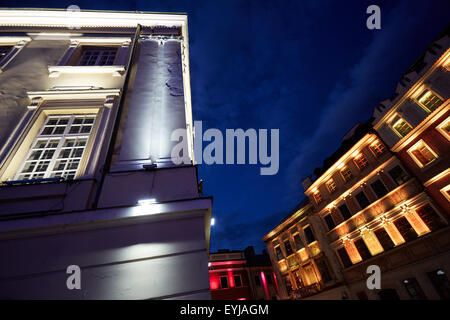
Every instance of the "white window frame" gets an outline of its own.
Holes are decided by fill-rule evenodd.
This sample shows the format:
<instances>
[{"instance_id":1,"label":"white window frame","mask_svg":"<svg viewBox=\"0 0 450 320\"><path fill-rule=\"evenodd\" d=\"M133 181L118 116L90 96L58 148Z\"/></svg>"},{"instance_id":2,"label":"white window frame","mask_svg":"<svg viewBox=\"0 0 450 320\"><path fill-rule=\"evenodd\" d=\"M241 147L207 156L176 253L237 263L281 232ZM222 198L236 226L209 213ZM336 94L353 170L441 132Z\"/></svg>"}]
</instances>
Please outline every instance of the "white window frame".
<instances>
[{"instance_id":1,"label":"white window frame","mask_svg":"<svg viewBox=\"0 0 450 320\"><path fill-rule=\"evenodd\" d=\"M407 152L409 155L417 165L421 168L427 167L427 166L436 161L439 157L430 146L423 141L423 139L422 139L417 142L411 147L407 150ZM424 165L420 162L412 152L412 151L416 149L420 144L424 144L430 151L433 154L435 158L426 164Z\"/></svg>"},{"instance_id":2,"label":"white window frame","mask_svg":"<svg viewBox=\"0 0 450 320\"><path fill-rule=\"evenodd\" d=\"M446 125L446 124L450 122L450 116L449 116L441 123L436 127L436 130L442 134L446 139L450 141L450 133L449 133L442 128Z\"/></svg>"},{"instance_id":3,"label":"white window frame","mask_svg":"<svg viewBox=\"0 0 450 320\"><path fill-rule=\"evenodd\" d=\"M69 171L74 171L72 170L55 170L55 168L57 161L62 161L70 162L72 160L78 160L78 164L73 179L77 177L80 171L82 161L86 155L86 147L92 138L92 134L96 118L96 114L62 114L58 115L48 115L45 120L28 151L15 175L14 180L28 180L32 181L34 179L23 179L18 177L29 173L23 172L24 168L29 160L28 160L32 153L36 150L35 146L40 141L58 140L58 143L54 151L53 155L49 160L48 166L44 173L44 176L38 179L44 179L51 178L50 175L57 171L63 171L65 175ZM75 139L80 138L86 139L86 143L83 147L83 151L81 156L76 158L65 158L61 160L58 157L63 148L63 143L67 140L73 138ZM62 119L67 117L68 121L62 134L43 135L42 132L50 119ZM78 133L74 134L69 131L72 127L74 119L79 117L87 118L85 117L94 118L93 122L90 126L91 128L89 133ZM46 150L44 147L43 154ZM75 147L70 148L75 150Z\"/></svg>"},{"instance_id":4,"label":"white window frame","mask_svg":"<svg viewBox=\"0 0 450 320\"><path fill-rule=\"evenodd\" d=\"M3 57L0 61L0 72L1 74L6 67L14 58L26 45L27 43L31 41L31 37L1 37L0 35L0 46L10 46L12 47L6 56Z\"/></svg>"},{"instance_id":5,"label":"white window frame","mask_svg":"<svg viewBox=\"0 0 450 320\"><path fill-rule=\"evenodd\" d=\"M80 164L80 170L75 178L89 178L93 177L97 169L97 163L105 146L103 142L111 114L111 108L117 103L120 89L97 89L99 90L80 91L68 90L40 91L28 92L28 97L32 100L28 109L3 147L0 151L0 183L13 180L34 142L47 117L51 115L78 114L76 115L87 114L97 115L96 116L91 134L91 138L88 142L85 150L87 151ZM74 101L74 94L78 96Z\"/></svg>"},{"instance_id":6,"label":"white window frame","mask_svg":"<svg viewBox=\"0 0 450 320\"><path fill-rule=\"evenodd\" d=\"M79 74L83 73L111 74L114 76L123 76L124 74L131 43L131 38L127 37L83 37L79 38L71 38L71 42L69 47L56 65L48 66L49 77L58 77L62 74ZM73 65L68 64L74 59L76 54L85 46L102 47L116 47L118 48L113 65L97 65L93 66Z\"/></svg>"}]
</instances>

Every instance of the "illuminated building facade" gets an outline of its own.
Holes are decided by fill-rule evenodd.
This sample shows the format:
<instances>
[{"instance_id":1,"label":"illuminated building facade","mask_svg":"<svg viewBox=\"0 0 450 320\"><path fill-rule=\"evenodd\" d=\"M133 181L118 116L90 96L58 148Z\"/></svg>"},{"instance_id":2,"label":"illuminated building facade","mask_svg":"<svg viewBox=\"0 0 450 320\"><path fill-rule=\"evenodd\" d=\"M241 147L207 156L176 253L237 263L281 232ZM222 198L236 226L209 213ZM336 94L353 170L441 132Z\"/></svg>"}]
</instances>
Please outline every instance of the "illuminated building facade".
<instances>
[{"instance_id":1,"label":"illuminated building facade","mask_svg":"<svg viewBox=\"0 0 450 320\"><path fill-rule=\"evenodd\" d=\"M0 256L0 299L209 299L208 262L210 223L212 199L201 197L193 152L192 119L190 92L187 15L178 14L84 11L73 13L61 10L0 10ZM171 133L178 128L186 129L186 164L174 165L170 151L177 142L171 141ZM65 283L69 275L66 271L71 264L81 268L81 290L69 290Z\"/></svg>"},{"instance_id":2,"label":"illuminated building facade","mask_svg":"<svg viewBox=\"0 0 450 320\"><path fill-rule=\"evenodd\" d=\"M415 177L421 181L429 195L435 200L437 204L446 214L450 218L450 103L449 97L450 93L450 58L449 41L447 37L433 43L414 65L410 68L398 85L394 99L383 101L374 111L374 127L389 147L402 161Z\"/></svg>"},{"instance_id":3,"label":"illuminated building facade","mask_svg":"<svg viewBox=\"0 0 450 320\"><path fill-rule=\"evenodd\" d=\"M315 170L316 180L306 179L302 183L310 203L296 208L293 214L262 239L267 243L277 277L285 279L287 294L284 298L339 299L448 299L450 295L450 278L449 175L449 112L450 78L449 70L450 54L450 38L446 35L432 44L418 61L410 68L397 87L395 96L377 107L372 118L366 123L356 125L344 138L341 147L324 162L324 167ZM312 227L318 247L327 259L333 285L326 289L326 281L317 281L321 285L307 294L295 294L301 288L300 281L294 275L301 256L293 234L308 224ZM379 266L381 271L381 289L368 289L366 281L368 277L367 268L372 265ZM309 207L309 212L301 213Z\"/></svg>"},{"instance_id":4,"label":"illuminated building facade","mask_svg":"<svg viewBox=\"0 0 450 320\"><path fill-rule=\"evenodd\" d=\"M255 254L253 247L249 247L243 251L220 250L216 253L210 253L209 272L210 280L211 298L214 300L267 300L274 299L278 296L277 289L277 284L269 257L267 253L260 255Z\"/></svg>"},{"instance_id":5,"label":"illuminated building facade","mask_svg":"<svg viewBox=\"0 0 450 320\"><path fill-rule=\"evenodd\" d=\"M341 281L338 274L333 274L332 261L324 253L330 249L325 242L321 241L320 237L323 237L317 228L316 221L310 218L314 208L307 198L304 200L290 214L283 222L262 239L267 245L269 253L277 280L280 299L300 299L309 297L318 293L327 288L338 288Z\"/></svg>"}]
</instances>

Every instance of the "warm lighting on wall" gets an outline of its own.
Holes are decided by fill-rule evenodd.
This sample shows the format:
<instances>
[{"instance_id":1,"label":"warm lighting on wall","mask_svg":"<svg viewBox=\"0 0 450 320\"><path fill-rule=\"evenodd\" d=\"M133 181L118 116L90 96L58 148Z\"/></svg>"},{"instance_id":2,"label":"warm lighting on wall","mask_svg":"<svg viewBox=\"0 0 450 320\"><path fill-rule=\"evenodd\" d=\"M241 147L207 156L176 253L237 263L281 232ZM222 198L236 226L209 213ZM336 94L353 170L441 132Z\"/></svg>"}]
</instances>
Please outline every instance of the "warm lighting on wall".
<instances>
[{"instance_id":1,"label":"warm lighting on wall","mask_svg":"<svg viewBox=\"0 0 450 320\"><path fill-rule=\"evenodd\" d=\"M355 158L360 155L359 151L354 151L351 156Z\"/></svg>"},{"instance_id":2,"label":"warm lighting on wall","mask_svg":"<svg viewBox=\"0 0 450 320\"><path fill-rule=\"evenodd\" d=\"M431 231L428 227L416 212L412 211L406 211L405 216L408 221L414 229L419 236L430 232Z\"/></svg>"},{"instance_id":3,"label":"warm lighting on wall","mask_svg":"<svg viewBox=\"0 0 450 320\"><path fill-rule=\"evenodd\" d=\"M356 247L352 241L346 241L345 248L353 264L355 264L361 261L362 261L362 259Z\"/></svg>"},{"instance_id":4,"label":"warm lighting on wall","mask_svg":"<svg viewBox=\"0 0 450 320\"><path fill-rule=\"evenodd\" d=\"M342 169L344 165L344 164L342 161L337 167L338 169Z\"/></svg>"}]
</instances>

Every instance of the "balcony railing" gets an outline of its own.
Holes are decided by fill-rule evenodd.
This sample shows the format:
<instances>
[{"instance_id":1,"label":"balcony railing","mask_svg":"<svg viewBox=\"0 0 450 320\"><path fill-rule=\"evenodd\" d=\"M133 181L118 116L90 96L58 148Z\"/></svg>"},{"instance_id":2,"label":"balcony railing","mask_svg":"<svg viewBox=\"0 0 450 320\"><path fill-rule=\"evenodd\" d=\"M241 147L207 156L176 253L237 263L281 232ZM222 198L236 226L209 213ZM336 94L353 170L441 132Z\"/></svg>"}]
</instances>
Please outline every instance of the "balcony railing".
<instances>
[{"instance_id":1,"label":"balcony railing","mask_svg":"<svg viewBox=\"0 0 450 320\"><path fill-rule=\"evenodd\" d=\"M293 290L290 295L291 299L297 300L311 296L319 292L320 292L320 284L318 283L314 283L314 284L300 288L296 290Z\"/></svg>"}]
</instances>

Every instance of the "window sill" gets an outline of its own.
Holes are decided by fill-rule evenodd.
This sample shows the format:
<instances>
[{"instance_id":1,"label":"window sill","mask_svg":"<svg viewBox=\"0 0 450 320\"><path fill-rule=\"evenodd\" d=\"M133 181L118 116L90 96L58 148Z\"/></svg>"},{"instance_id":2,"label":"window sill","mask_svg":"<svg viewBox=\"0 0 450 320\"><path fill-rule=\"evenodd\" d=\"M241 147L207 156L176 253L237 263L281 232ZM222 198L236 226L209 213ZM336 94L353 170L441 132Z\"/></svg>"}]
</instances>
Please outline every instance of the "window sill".
<instances>
[{"instance_id":1,"label":"window sill","mask_svg":"<svg viewBox=\"0 0 450 320\"><path fill-rule=\"evenodd\" d=\"M48 66L49 77L54 78L58 77L62 74L111 74L118 77L123 75L125 71L125 67L122 65L114 65L110 66Z\"/></svg>"}]
</instances>

